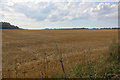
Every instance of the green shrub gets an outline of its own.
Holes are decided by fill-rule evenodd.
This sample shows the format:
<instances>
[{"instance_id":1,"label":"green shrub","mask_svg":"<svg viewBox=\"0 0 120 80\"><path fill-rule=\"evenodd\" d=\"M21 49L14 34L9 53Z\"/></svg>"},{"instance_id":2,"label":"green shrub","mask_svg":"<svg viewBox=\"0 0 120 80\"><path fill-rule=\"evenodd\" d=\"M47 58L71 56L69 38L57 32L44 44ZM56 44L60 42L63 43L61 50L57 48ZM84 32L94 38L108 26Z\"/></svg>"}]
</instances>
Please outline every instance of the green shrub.
<instances>
[{"instance_id":1,"label":"green shrub","mask_svg":"<svg viewBox=\"0 0 120 80\"><path fill-rule=\"evenodd\" d=\"M63 75L59 73L54 73L56 74L52 74L51 78L63 78Z\"/></svg>"},{"instance_id":2,"label":"green shrub","mask_svg":"<svg viewBox=\"0 0 120 80\"><path fill-rule=\"evenodd\" d=\"M74 75L77 77L82 77L83 73L82 75L82 65L81 64L77 64L73 69Z\"/></svg>"},{"instance_id":3,"label":"green shrub","mask_svg":"<svg viewBox=\"0 0 120 80\"><path fill-rule=\"evenodd\" d=\"M74 67L73 68L73 73L75 77L82 78L90 78L94 77L96 73L94 67L96 64L96 62L89 62L85 65L78 64Z\"/></svg>"},{"instance_id":4,"label":"green shrub","mask_svg":"<svg viewBox=\"0 0 120 80\"><path fill-rule=\"evenodd\" d=\"M117 48L120 48L118 45L118 44L114 38L112 42L112 43L109 48L109 58L111 61L116 60L118 60L120 55L118 50L120 50Z\"/></svg>"}]
</instances>

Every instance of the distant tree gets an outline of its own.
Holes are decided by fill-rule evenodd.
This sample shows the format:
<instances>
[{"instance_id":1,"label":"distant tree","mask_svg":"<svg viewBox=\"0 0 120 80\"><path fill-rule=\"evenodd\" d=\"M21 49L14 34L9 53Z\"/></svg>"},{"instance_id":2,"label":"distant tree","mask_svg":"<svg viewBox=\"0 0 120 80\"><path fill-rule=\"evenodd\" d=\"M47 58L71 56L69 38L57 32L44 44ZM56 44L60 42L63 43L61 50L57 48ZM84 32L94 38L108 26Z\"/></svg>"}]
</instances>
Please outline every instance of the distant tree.
<instances>
[{"instance_id":1,"label":"distant tree","mask_svg":"<svg viewBox=\"0 0 120 80\"><path fill-rule=\"evenodd\" d=\"M19 29L19 27L9 24L11 23L5 22L0 22L0 29Z\"/></svg>"}]
</instances>

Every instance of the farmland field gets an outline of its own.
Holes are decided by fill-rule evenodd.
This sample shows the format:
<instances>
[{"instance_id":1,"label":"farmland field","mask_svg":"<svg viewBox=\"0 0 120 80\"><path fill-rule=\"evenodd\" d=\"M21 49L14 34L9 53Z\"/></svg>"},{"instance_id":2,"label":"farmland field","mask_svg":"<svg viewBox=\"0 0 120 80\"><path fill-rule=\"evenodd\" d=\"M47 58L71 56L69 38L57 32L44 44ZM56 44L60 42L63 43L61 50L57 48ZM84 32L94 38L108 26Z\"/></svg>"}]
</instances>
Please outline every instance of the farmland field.
<instances>
[{"instance_id":1,"label":"farmland field","mask_svg":"<svg viewBox=\"0 0 120 80\"><path fill-rule=\"evenodd\" d=\"M1 75L5 78L44 78L46 75L48 78L59 77L64 77L64 76L60 61L61 55L62 55L65 72L66 76L71 78L78 77L87 77L91 76L88 74L91 74L94 78L97 74L97 77L104 77L98 74L104 74L103 70L104 71L107 70L111 64L109 61L107 62L109 54L109 46L112 44L113 40L118 40L118 30L111 29L91 30L42 30L11 30L5 29L3 30L2 31L2 54L3 62L2 60L3 75ZM93 65L95 74L87 73L85 74L83 73L88 72L92 69L85 68L89 62L93 62ZM73 68L78 67L77 70ZM113 73L116 73L115 69ZM79 67L81 65L82 69ZM109 69L108 72L109 74Z\"/></svg>"}]
</instances>

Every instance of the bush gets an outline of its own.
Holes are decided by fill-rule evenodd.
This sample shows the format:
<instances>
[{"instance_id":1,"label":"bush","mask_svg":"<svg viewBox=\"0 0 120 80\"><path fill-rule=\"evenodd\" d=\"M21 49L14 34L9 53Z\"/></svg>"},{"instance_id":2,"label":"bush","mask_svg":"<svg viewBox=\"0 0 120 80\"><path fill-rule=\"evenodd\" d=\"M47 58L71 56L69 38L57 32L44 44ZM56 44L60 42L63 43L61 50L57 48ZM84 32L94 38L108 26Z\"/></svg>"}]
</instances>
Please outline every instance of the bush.
<instances>
[{"instance_id":1,"label":"bush","mask_svg":"<svg viewBox=\"0 0 120 80\"><path fill-rule=\"evenodd\" d=\"M112 64L108 66L105 71L104 76L105 77L107 78L111 75L116 74L116 73L118 66L114 61L113 63L110 63Z\"/></svg>"},{"instance_id":2,"label":"bush","mask_svg":"<svg viewBox=\"0 0 120 80\"><path fill-rule=\"evenodd\" d=\"M109 48L109 56L110 54L109 59L112 60L117 60L118 61L120 54L119 53L120 51L118 51L119 49L117 48L120 48L120 46L118 46L118 44L114 38L112 42L112 43Z\"/></svg>"},{"instance_id":3,"label":"bush","mask_svg":"<svg viewBox=\"0 0 120 80\"><path fill-rule=\"evenodd\" d=\"M52 74L51 78L63 78L63 75L59 73L55 73L57 74Z\"/></svg>"},{"instance_id":4,"label":"bush","mask_svg":"<svg viewBox=\"0 0 120 80\"><path fill-rule=\"evenodd\" d=\"M74 75L77 77L82 77L82 65L81 64L77 64L73 69Z\"/></svg>"}]
</instances>

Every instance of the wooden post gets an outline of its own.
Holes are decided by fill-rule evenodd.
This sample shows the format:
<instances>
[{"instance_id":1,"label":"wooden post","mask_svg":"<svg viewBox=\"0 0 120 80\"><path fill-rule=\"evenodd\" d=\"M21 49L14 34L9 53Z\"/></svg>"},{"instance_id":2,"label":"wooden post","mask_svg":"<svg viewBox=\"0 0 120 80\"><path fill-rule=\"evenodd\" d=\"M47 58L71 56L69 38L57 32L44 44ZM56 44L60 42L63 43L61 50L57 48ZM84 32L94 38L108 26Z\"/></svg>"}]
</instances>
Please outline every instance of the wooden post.
<instances>
[{"instance_id":1,"label":"wooden post","mask_svg":"<svg viewBox=\"0 0 120 80\"><path fill-rule=\"evenodd\" d=\"M10 70L8 68L8 78L10 78Z\"/></svg>"},{"instance_id":2,"label":"wooden post","mask_svg":"<svg viewBox=\"0 0 120 80\"><path fill-rule=\"evenodd\" d=\"M45 52L44 61L44 69L45 79L46 77L46 54Z\"/></svg>"},{"instance_id":3,"label":"wooden post","mask_svg":"<svg viewBox=\"0 0 120 80\"><path fill-rule=\"evenodd\" d=\"M24 79L25 79L27 71L26 73L25 69L23 72Z\"/></svg>"},{"instance_id":4,"label":"wooden post","mask_svg":"<svg viewBox=\"0 0 120 80\"><path fill-rule=\"evenodd\" d=\"M16 58L15 65L15 77L17 80L17 60Z\"/></svg>"},{"instance_id":5,"label":"wooden post","mask_svg":"<svg viewBox=\"0 0 120 80\"><path fill-rule=\"evenodd\" d=\"M62 69L64 74L65 79L66 77L66 75L63 63L62 52L61 54L59 50L57 45L56 43L56 48L60 58L59 60L61 64Z\"/></svg>"}]
</instances>

